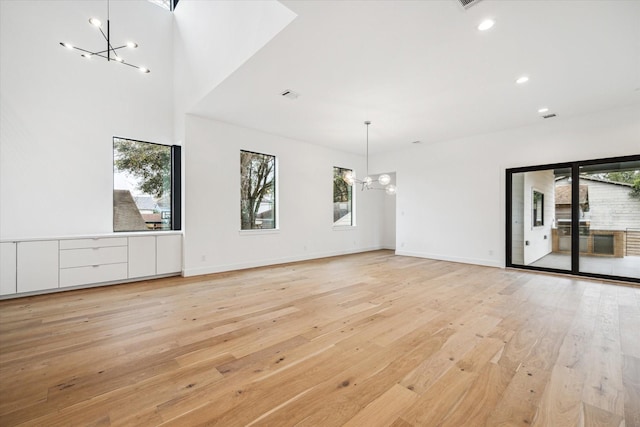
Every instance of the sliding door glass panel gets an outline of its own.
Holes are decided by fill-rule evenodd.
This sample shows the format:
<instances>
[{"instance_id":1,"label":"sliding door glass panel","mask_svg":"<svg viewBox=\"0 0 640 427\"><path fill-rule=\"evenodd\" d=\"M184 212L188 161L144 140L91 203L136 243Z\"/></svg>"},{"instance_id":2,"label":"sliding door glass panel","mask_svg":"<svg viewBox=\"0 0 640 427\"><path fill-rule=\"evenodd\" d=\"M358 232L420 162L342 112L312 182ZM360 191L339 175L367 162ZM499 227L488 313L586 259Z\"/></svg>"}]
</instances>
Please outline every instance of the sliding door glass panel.
<instances>
[{"instance_id":1,"label":"sliding door glass panel","mask_svg":"<svg viewBox=\"0 0 640 427\"><path fill-rule=\"evenodd\" d=\"M580 242L579 271L584 273L633 278L640 278L640 161L630 161L584 166L580 166L580 190L585 192L584 199L581 194L580 217Z\"/></svg>"},{"instance_id":2,"label":"sliding door glass panel","mask_svg":"<svg viewBox=\"0 0 640 427\"><path fill-rule=\"evenodd\" d=\"M567 271L571 271L571 206L572 202L571 179L571 171L568 167L564 169L550 169L513 173L511 177L511 263L515 265L530 266Z\"/></svg>"}]
</instances>

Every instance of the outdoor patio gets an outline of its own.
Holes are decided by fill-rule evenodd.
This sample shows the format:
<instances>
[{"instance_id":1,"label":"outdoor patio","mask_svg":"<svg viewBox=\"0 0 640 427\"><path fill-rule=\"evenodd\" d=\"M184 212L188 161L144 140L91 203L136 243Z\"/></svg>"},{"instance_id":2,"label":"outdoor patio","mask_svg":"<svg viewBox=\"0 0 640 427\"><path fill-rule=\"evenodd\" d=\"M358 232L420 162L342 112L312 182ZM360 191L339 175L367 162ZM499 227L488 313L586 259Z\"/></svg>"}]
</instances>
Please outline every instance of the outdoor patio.
<instances>
[{"instance_id":1,"label":"outdoor patio","mask_svg":"<svg viewBox=\"0 0 640 427\"><path fill-rule=\"evenodd\" d=\"M601 274L636 278L640 278L640 256L610 257L580 255L580 271L596 274ZM571 263L570 254L551 253L530 264L532 266L569 270Z\"/></svg>"}]
</instances>

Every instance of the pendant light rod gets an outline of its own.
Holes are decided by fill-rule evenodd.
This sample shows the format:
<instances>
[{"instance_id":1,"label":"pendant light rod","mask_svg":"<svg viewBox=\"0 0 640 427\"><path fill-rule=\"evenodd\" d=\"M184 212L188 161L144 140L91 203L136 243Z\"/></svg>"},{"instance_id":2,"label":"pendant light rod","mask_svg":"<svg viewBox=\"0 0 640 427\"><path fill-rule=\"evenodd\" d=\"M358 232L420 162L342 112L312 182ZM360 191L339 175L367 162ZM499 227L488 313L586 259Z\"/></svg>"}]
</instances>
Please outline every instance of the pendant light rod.
<instances>
[{"instance_id":1,"label":"pendant light rod","mask_svg":"<svg viewBox=\"0 0 640 427\"><path fill-rule=\"evenodd\" d=\"M365 121L364 123L366 126L366 176L369 176L369 126L371 123L371 121Z\"/></svg>"}]
</instances>

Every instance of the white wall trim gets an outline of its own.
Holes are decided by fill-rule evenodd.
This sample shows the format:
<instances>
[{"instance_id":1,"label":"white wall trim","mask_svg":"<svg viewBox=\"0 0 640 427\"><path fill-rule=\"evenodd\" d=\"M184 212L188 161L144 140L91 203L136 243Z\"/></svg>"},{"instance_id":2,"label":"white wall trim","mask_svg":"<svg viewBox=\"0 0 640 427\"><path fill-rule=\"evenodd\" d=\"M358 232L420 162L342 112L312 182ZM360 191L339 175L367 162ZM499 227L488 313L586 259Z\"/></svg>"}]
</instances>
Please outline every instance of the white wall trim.
<instances>
[{"instance_id":1,"label":"white wall trim","mask_svg":"<svg viewBox=\"0 0 640 427\"><path fill-rule=\"evenodd\" d=\"M240 270L259 267L272 266L294 262L305 261L316 259L367 252L384 249L381 247L369 247L352 250L331 251L321 253L307 254L299 256L295 256L263 260L256 262L251 262L212 266L188 269L183 270L183 276L187 277Z\"/></svg>"},{"instance_id":2,"label":"white wall trim","mask_svg":"<svg viewBox=\"0 0 640 427\"><path fill-rule=\"evenodd\" d=\"M423 258L468 264L480 265L484 266L500 268L505 268L504 264L495 260L487 259L456 257L449 256L438 254L407 251L396 250L396 255L402 256L406 256Z\"/></svg>"}]
</instances>

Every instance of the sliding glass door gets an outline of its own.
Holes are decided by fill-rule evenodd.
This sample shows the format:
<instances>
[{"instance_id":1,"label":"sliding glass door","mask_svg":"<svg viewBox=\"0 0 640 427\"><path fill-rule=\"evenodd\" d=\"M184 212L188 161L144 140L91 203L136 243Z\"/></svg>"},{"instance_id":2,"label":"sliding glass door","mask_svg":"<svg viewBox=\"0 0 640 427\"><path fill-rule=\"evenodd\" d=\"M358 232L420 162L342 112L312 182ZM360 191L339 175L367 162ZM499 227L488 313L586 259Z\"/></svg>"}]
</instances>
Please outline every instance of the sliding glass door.
<instances>
[{"instance_id":1,"label":"sliding glass door","mask_svg":"<svg viewBox=\"0 0 640 427\"><path fill-rule=\"evenodd\" d=\"M640 281L640 155L618 158L509 169L506 176L507 200L507 266L623 280Z\"/></svg>"},{"instance_id":2,"label":"sliding glass door","mask_svg":"<svg viewBox=\"0 0 640 427\"><path fill-rule=\"evenodd\" d=\"M640 279L640 161L628 161L580 166L580 187L585 189L587 196L582 215L585 226L583 247L580 252L579 267L581 272Z\"/></svg>"}]
</instances>

